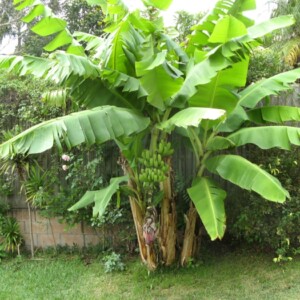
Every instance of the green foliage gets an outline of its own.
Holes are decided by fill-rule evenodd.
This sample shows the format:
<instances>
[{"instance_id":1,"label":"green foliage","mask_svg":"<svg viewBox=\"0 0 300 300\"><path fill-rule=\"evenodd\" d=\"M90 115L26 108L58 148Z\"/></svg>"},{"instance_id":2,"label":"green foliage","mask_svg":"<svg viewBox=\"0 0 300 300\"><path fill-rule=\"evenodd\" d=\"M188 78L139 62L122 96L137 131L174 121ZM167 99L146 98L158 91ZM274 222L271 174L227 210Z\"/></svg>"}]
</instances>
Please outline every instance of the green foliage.
<instances>
[{"instance_id":1,"label":"green foliage","mask_svg":"<svg viewBox=\"0 0 300 300\"><path fill-rule=\"evenodd\" d=\"M20 232L20 228L19 224L15 218L7 216L7 217L2 218L0 226L0 237L4 238L3 239L3 242L4 250L9 252L13 252L18 251L19 254L19 249L23 239L21 234Z\"/></svg>"},{"instance_id":2,"label":"green foliage","mask_svg":"<svg viewBox=\"0 0 300 300\"><path fill-rule=\"evenodd\" d=\"M20 13L14 10L13 4L11 0L1 0L0 3L0 44L6 36L16 36L20 34L21 26L20 17Z\"/></svg>"},{"instance_id":3,"label":"green foliage","mask_svg":"<svg viewBox=\"0 0 300 300\"><path fill-rule=\"evenodd\" d=\"M97 216L102 217L113 195L119 190L120 184L121 183L125 181L129 181L127 176L121 176L123 177L119 177L111 178L109 186L103 189L96 191L87 191L76 204L72 206L69 210L72 211L85 207L93 203L95 204L93 208L93 217Z\"/></svg>"},{"instance_id":4,"label":"green foliage","mask_svg":"<svg viewBox=\"0 0 300 300\"><path fill-rule=\"evenodd\" d=\"M68 1L63 5L57 4L59 5L49 5L54 13L59 13L63 14L68 24L68 28L72 33L76 31L81 31L97 35L99 35L102 33L103 27L102 21L104 17L102 11L97 7L93 7L89 6L85 0L71 0L73 1ZM51 42L51 37L40 37L33 32L29 30L23 33L22 46L20 50L21 53L30 55L41 56L44 51L44 47ZM52 42L51 47L47 46L45 50L50 51L53 46ZM67 34L63 36L67 38ZM33 26L34 25L30 25L29 28ZM60 39L62 41L62 35Z\"/></svg>"},{"instance_id":5,"label":"green foliage","mask_svg":"<svg viewBox=\"0 0 300 300\"><path fill-rule=\"evenodd\" d=\"M68 27L71 32L79 31L99 36L103 33L103 22L104 16L102 11L100 7L88 5L86 0L73 0L68 2L62 7L65 12L65 17L68 24Z\"/></svg>"},{"instance_id":6,"label":"green foliage","mask_svg":"<svg viewBox=\"0 0 300 300\"><path fill-rule=\"evenodd\" d=\"M273 261L289 260L289 257L294 256L300 253L300 239L299 235L300 217L299 177L298 173L300 160L299 150L294 148L288 155L274 150L267 156L258 155L256 151L249 151L249 155L253 155L253 159L267 171L274 175L286 186L289 191L291 198L281 205L272 205L268 202L260 202L256 194L252 193L248 196L244 194L238 201L237 208L234 213L235 222L229 226L229 231L232 235L249 243L256 248L265 249L270 249L276 252L277 257Z\"/></svg>"},{"instance_id":7,"label":"green foliage","mask_svg":"<svg viewBox=\"0 0 300 300\"><path fill-rule=\"evenodd\" d=\"M205 299L230 299L241 300L249 298L256 299L297 299L300 291L298 280L300 271L300 262L297 257L292 264L286 264L274 265L269 255L260 254L242 249L222 251L219 246L220 251L203 252L204 264L194 264L192 268L182 269L175 266L170 269L162 268L155 273L149 275L141 263L137 260L131 258L126 261L126 270L123 272L105 273L98 261L80 258L76 253L67 257L63 254L56 257L49 255L42 255L41 259L33 260L24 258L20 260L14 259L6 259L2 261L0 271L0 296L4 299L37 299L41 298L72 299L121 299L140 300L142 295L146 295L151 299L157 299L161 298L168 299L197 299L201 295L205 295ZM218 281L218 288L215 287Z\"/></svg>"},{"instance_id":8,"label":"green foliage","mask_svg":"<svg viewBox=\"0 0 300 300\"><path fill-rule=\"evenodd\" d=\"M7 257L7 254L4 248L4 246L1 242L0 245L0 263L3 258Z\"/></svg>"},{"instance_id":9,"label":"green foliage","mask_svg":"<svg viewBox=\"0 0 300 300\"><path fill-rule=\"evenodd\" d=\"M274 50L280 53L283 58L284 62L288 64L291 67L295 67L298 65L300 52L299 44L300 30L299 32L300 16L300 0L276 0L277 7L272 11L272 17L277 17L283 15L289 14L294 16L295 20L295 24L293 26L284 29L274 35L270 40L271 45Z\"/></svg>"},{"instance_id":10,"label":"green foliage","mask_svg":"<svg viewBox=\"0 0 300 300\"><path fill-rule=\"evenodd\" d=\"M31 76L26 76L21 78L11 74L4 73L0 74L0 126L1 130L12 130L16 125L23 126L31 126L41 121L50 116L54 117L61 113L59 109L50 107L45 103L39 100L46 89L50 88L50 83L42 80L38 80Z\"/></svg>"},{"instance_id":11,"label":"green foliage","mask_svg":"<svg viewBox=\"0 0 300 300\"><path fill-rule=\"evenodd\" d=\"M257 47L259 48L254 49L251 54L247 79L247 85L258 81L262 79L271 77L277 74L289 69L285 64L282 59L280 52L270 48Z\"/></svg>"},{"instance_id":12,"label":"green foliage","mask_svg":"<svg viewBox=\"0 0 300 300\"><path fill-rule=\"evenodd\" d=\"M9 205L5 202L2 200L0 200L0 216L2 216L6 215L6 214L9 210Z\"/></svg>"},{"instance_id":13,"label":"green foliage","mask_svg":"<svg viewBox=\"0 0 300 300\"><path fill-rule=\"evenodd\" d=\"M188 35L191 34L191 28L195 25L200 21L204 14L203 13L193 14L189 13L185 11L180 11L176 12L174 17L175 21L175 27L178 32L178 36L177 38L179 42L184 42Z\"/></svg>"},{"instance_id":14,"label":"green foliage","mask_svg":"<svg viewBox=\"0 0 300 300\"><path fill-rule=\"evenodd\" d=\"M1 173L0 178L0 198L12 195L14 186L15 178L11 173L3 172L5 173ZM0 212L1 214L1 210L0 208Z\"/></svg>"},{"instance_id":15,"label":"green foliage","mask_svg":"<svg viewBox=\"0 0 300 300\"><path fill-rule=\"evenodd\" d=\"M105 179L103 178L104 174L100 174L103 169L103 149L98 146L92 151L86 147L76 148L61 157L57 157L57 155L52 155L51 167L42 177L38 176L38 180L33 181L33 186L37 186L37 207L41 209L41 214L45 217L58 217L61 221L71 225L85 221L89 223L92 217L92 212L90 207L73 212L67 210L73 205L84 195L87 190L96 190L102 187ZM38 182L42 179L41 186Z\"/></svg>"},{"instance_id":16,"label":"green foliage","mask_svg":"<svg viewBox=\"0 0 300 300\"><path fill-rule=\"evenodd\" d=\"M264 149L279 147L286 149L292 144L299 145L298 128L279 127L260 127L255 123L253 127L242 129L244 122L252 123L247 111L260 107L264 98L288 89L300 75L299 69L286 72L258 82L245 89L250 51L260 43L260 38L276 30L292 25L294 21L293 16L282 16L257 25L242 14L255 7L255 0L219 0L213 10L196 25L184 44L180 45L165 34L159 10L168 8L172 1L143 1L148 8L147 13L130 12L121 1L104 1L89 0L91 4L98 4L106 14L106 34L98 38L88 34L71 34L65 21L57 17L45 5L30 1L15 1L17 9L26 11L25 21L34 24L33 30L40 36L53 36L53 40L45 47L52 51L64 46L67 51L56 51L47 57L40 58L25 56L0 57L0 67L21 75L28 74L54 81L71 101L84 110L38 124L0 145L0 156L7 159L12 153L27 154L37 154L49 149L55 144L62 150L63 141L68 149L85 143L89 146L113 140L118 145L121 155L119 162L128 179L127 188L120 184L126 179L118 177L111 180L111 185L98 191L93 190L86 193L75 208L81 207L82 202L88 205L94 202L94 211L102 213L114 193L122 192L138 204L143 219L150 196L154 196L155 188L159 187L158 208L171 207L172 187L171 158L158 158L157 150L161 141L166 141L171 132L177 130L190 142L195 158L196 178L189 193L211 238L223 238L225 227L224 201L226 193L211 180L203 177L207 170L245 189L255 191L265 198L275 202L284 202L289 195L276 178L258 166L239 156L226 153L219 155L218 151L253 143ZM149 164L156 172L146 174L146 163L139 161L145 153L150 153ZM277 133L276 139L260 139L261 131ZM143 184L150 179L153 184L149 193L143 193ZM161 166L170 165L163 174L158 174L158 160ZM278 118L278 112L272 111L269 116L273 114L273 119ZM300 120L295 112L292 118ZM61 98L61 93L57 93L56 97ZM166 247L162 244L161 251Z\"/></svg>"},{"instance_id":17,"label":"green foliage","mask_svg":"<svg viewBox=\"0 0 300 300\"><path fill-rule=\"evenodd\" d=\"M121 255L114 252L111 253L106 255L102 258L102 259L104 266L105 273L109 273L117 271L124 271L125 269L125 265L122 261L121 259Z\"/></svg>"},{"instance_id":18,"label":"green foliage","mask_svg":"<svg viewBox=\"0 0 300 300\"><path fill-rule=\"evenodd\" d=\"M53 187L51 183L53 184L53 179L50 178L50 172L42 170L39 165L34 165L30 167L26 181L24 184L24 188L26 195L26 199L32 206L37 208L42 207L48 203L51 196L50 192Z\"/></svg>"}]
</instances>

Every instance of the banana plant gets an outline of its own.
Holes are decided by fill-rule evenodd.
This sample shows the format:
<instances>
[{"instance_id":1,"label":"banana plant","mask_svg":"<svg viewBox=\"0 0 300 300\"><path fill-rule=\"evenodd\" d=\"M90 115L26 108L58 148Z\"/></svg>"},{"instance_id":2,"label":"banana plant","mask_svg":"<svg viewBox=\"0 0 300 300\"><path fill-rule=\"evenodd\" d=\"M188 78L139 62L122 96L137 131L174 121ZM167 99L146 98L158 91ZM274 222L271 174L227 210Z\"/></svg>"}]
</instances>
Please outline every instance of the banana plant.
<instances>
[{"instance_id":1,"label":"banana plant","mask_svg":"<svg viewBox=\"0 0 300 300\"><path fill-rule=\"evenodd\" d=\"M292 145L300 145L299 128L284 125L288 121L300 121L299 108L281 106L263 105L263 99L289 89L291 84L300 76L300 69L296 69L253 84L245 88L250 51L259 44L262 37L278 29L293 25L293 16L281 16L257 25L243 13L255 8L255 0L219 0L212 11L191 29L191 33L183 44L179 44L167 35L160 12L169 8L173 0L142 0L146 11L129 11L121 0L87 0L92 5L99 5L105 14L107 26L101 37L81 32L70 33L65 22L55 15L38 0L14 0L15 8L28 14L22 18L24 22L35 22L33 31L42 36L53 35L54 39L44 48L51 54L42 58L23 56L0 56L0 68L23 75L30 74L56 82L59 88L59 95L63 94L85 110L38 124L0 145L0 157L5 158L14 153L30 155L40 153L56 145L59 149L70 148L82 143L97 144L113 140L120 149L119 163L123 170L124 176L111 179L110 185L101 191L89 191L69 210L75 210L87 205L94 205L93 214L101 216L113 196L123 194L129 198L142 261L153 271L159 264L172 265L179 256L182 265L187 263L197 250L198 214L211 240L220 239L224 236L226 224L225 205L226 193L210 174L215 174L247 190L257 193L267 200L282 203L290 195L275 177L243 157L230 153L231 149L251 143L263 149L276 147L288 150ZM186 222L186 227L182 241L177 235L177 217L175 195L173 188L172 158L174 150L170 137L174 131L182 136L182 143L190 145L196 161L194 179L187 191L191 200L188 212L181 212ZM177 253L176 243L181 243L181 254ZM270 127L270 122L282 124ZM55 102L55 92L50 98Z\"/></svg>"}]
</instances>

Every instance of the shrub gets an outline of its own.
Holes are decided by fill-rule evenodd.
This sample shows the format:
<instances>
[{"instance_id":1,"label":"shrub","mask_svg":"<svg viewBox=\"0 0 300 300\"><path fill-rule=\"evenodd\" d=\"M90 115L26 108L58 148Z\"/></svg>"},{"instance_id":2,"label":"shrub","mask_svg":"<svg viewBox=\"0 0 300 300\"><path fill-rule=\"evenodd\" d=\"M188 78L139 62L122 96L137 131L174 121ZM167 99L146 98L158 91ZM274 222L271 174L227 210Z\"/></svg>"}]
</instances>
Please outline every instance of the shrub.
<instances>
[{"instance_id":1,"label":"shrub","mask_svg":"<svg viewBox=\"0 0 300 300\"><path fill-rule=\"evenodd\" d=\"M20 232L20 229L19 224L15 218L7 216L2 218L0 226L0 236L3 238L3 242L4 250L9 252L13 252L18 251L18 256L20 253L20 249L19 249L22 242L22 236Z\"/></svg>"},{"instance_id":2,"label":"shrub","mask_svg":"<svg viewBox=\"0 0 300 300\"><path fill-rule=\"evenodd\" d=\"M275 75L288 69L288 68L284 63L279 52L276 52L269 48L259 47L254 49L251 55L250 59L248 75L247 81L249 85L250 84L264 78L268 78Z\"/></svg>"},{"instance_id":3,"label":"shrub","mask_svg":"<svg viewBox=\"0 0 300 300\"><path fill-rule=\"evenodd\" d=\"M300 254L300 234L299 230L300 224L300 179L298 174L300 161L300 150L294 149L287 156L285 152L274 151L270 155L256 158L256 163L261 165L268 171L275 175L289 191L291 198L283 204L272 203L266 201L262 202L259 196L252 192L250 196L240 200L240 204L239 209L235 212L234 223L229 225L230 234L239 239L244 240L257 248L275 251L277 256L273 261L290 260L292 255ZM258 154L250 151L250 155Z\"/></svg>"},{"instance_id":4,"label":"shrub","mask_svg":"<svg viewBox=\"0 0 300 300\"><path fill-rule=\"evenodd\" d=\"M111 254L106 254L108 255L104 256L102 260L104 265L105 273L108 273L116 271L124 271L125 269L125 265L122 261L121 259L121 255L114 252L111 252Z\"/></svg>"}]
</instances>

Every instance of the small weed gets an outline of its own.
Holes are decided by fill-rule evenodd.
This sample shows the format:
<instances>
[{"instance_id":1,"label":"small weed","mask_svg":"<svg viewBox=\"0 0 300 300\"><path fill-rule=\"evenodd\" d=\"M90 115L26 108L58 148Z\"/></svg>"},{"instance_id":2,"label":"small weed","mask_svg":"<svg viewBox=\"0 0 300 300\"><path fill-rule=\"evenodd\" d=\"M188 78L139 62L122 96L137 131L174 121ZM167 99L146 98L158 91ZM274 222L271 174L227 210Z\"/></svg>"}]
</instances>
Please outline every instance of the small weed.
<instances>
[{"instance_id":1,"label":"small weed","mask_svg":"<svg viewBox=\"0 0 300 300\"><path fill-rule=\"evenodd\" d=\"M105 273L110 273L116 271L124 271L125 269L125 265L122 261L121 259L121 255L114 252L111 252L111 254L105 255L102 259L102 260L104 264Z\"/></svg>"}]
</instances>

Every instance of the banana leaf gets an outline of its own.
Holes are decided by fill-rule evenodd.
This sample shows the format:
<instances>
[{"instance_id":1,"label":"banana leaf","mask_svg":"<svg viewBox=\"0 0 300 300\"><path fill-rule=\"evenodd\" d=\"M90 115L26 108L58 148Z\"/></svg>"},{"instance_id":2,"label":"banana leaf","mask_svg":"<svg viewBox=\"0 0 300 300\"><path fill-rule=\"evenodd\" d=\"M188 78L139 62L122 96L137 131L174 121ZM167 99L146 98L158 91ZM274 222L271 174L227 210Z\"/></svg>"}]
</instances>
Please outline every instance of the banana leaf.
<instances>
[{"instance_id":1,"label":"banana leaf","mask_svg":"<svg viewBox=\"0 0 300 300\"><path fill-rule=\"evenodd\" d=\"M47 121L41 123L30 128L18 135L0 145L0 157L4 158L16 153L29 154L41 153L53 147L54 142L60 148L62 148L60 140L64 140L68 148L84 143L90 145L96 143L103 143L109 140L117 139L119 137L127 136L141 132L149 126L149 119L140 115L135 112L128 109L119 108L111 106L105 106L90 110L82 111Z\"/></svg>"},{"instance_id":2,"label":"banana leaf","mask_svg":"<svg viewBox=\"0 0 300 300\"><path fill-rule=\"evenodd\" d=\"M225 231L225 222L226 218L225 213L224 200L226 197L226 192L218 187L212 180L204 177L200 178L196 178L193 182L192 187L187 190L190 197L193 202L200 217L208 233L212 240L219 238L220 240L223 236Z\"/></svg>"},{"instance_id":3,"label":"banana leaf","mask_svg":"<svg viewBox=\"0 0 300 300\"><path fill-rule=\"evenodd\" d=\"M278 179L268 173L262 169L258 166L250 162L244 158L240 156L232 155L220 155L209 159L205 161L205 165L210 172L217 174L224 179L229 181L239 186L244 189L256 192L264 198L271 201L283 203L286 199L286 198L290 198L288 191L284 189Z\"/></svg>"},{"instance_id":4,"label":"banana leaf","mask_svg":"<svg viewBox=\"0 0 300 300\"><path fill-rule=\"evenodd\" d=\"M237 146L241 146L247 144L254 144L262 149L268 149L276 147L287 150L291 150L291 145L295 145L300 146L300 128L285 126L263 126L257 127L244 128L232 134L227 137L229 139Z\"/></svg>"},{"instance_id":5,"label":"banana leaf","mask_svg":"<svg viewBox=\"0 0 300 300\"><path fill-rule=\"evenodd\" d=\"M94 203L93 212L93 217L97 216L100 218L104 213L113 195L118 191L120 187L120 183L128 181L128 176L123 176L121 177L111 178L110 183L110 185L103 189L95 191L87 191L84 195L78 202L68 209L70 211L78 210L79 209L87 206L93 203Z\"/></svg>"}]
</instances>

